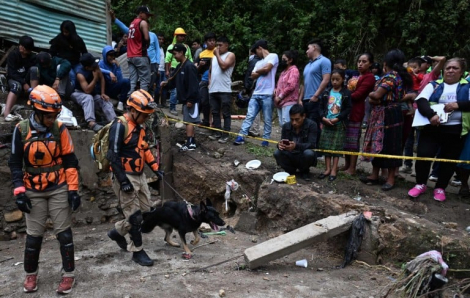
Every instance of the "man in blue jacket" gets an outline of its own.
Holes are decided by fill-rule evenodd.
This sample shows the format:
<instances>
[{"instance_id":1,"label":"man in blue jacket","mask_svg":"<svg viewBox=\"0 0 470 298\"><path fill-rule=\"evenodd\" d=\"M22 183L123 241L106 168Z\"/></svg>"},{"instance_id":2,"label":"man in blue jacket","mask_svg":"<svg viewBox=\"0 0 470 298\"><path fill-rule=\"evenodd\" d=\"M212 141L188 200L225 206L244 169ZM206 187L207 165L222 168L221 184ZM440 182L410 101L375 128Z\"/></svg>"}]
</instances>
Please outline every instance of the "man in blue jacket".
<instances>
[{"instance_id":1,"label":"man in blue jacket","mask_svg":"<svg viewBox=\"0 0 470 298\"><path fill-rule=\"evenodd\" d=\"M121 69L116 60L116 53L112 47L113 46L105 46L102 51L103 59L99 62L99 66L104 76L105 82L105 94L112 98L117 98L119 101L117 108L117 110L122 111L124 110L124 104L127 99L127 94L130 89L130 83L129 79L123 77Z\"/></svg>"}]
</instances>

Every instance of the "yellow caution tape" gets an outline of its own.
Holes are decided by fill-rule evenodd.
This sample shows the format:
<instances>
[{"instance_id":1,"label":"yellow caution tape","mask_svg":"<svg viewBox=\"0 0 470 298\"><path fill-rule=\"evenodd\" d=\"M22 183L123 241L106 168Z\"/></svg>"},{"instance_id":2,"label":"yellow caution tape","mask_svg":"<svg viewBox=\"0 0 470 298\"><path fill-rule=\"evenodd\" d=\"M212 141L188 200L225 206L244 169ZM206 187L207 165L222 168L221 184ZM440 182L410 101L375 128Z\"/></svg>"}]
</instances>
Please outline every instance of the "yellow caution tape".
<instances>
[{"instance_id":1,"label":"yellow caution tape","mask_svg":"<svg viewBox=\"0 0 470 298\"><path fill-rule=\"evenodd\" d=\"M313 151L320 152L336 154L350 155L354 156L373 157L383 158L390 159L415 160L428 161L447 162L454 163L463 163L470 164L470 160L456 160L437 158L418 157L412 156L393 155L381 154L368 153L362 152L340 151L320 149L312 149ZM164 113L166 118L168 122L179 122L184 124L191 125L211 130L230 134L235 136L239 136L239 133L229 132L225 131L225 130L187 122L174 118L169 117ZM243 137L261 141L266 141L273 144L277 144L278 141L257 137L245 136Z\"/></svg>"}]
</instances>

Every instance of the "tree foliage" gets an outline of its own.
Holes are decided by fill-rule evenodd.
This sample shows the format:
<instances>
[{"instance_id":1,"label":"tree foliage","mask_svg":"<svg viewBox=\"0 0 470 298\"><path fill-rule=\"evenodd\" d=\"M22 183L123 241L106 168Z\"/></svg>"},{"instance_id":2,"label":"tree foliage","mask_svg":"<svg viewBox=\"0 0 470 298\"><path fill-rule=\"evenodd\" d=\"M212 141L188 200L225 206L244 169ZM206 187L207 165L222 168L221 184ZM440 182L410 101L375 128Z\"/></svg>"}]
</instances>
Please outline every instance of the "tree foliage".
<instances>
[{"instance_id":1,"label":"tree foliage","mask_svg":"<svg viewBox=\"0 0 470 298\"><path fill-rule=\"evenodd\" d=\"M448 57L470 57L470 47L466 30L470 27L469 0L447 0L443 1L427 0L380 0L374 1L352 0L266 0L262 1L236 0L205 1L197 0L149 0L142 2L158 15L151 19L151 30L165 34L167 43L172 40L174 28L183 27L188 35L187 43L196 38L202 38L204 34L211 31L218 35L226 35L231 41L231 50L236 54L237 60L236 74L240 75L245 68L250 46L258 39L263 38L268 40L271 52L282 54L284 50L294 49L299 50L301 59L300 65L306 62L305 52L309 39L320 38L325 42L324 54L331 59L344 58L352 69L357 55L366 51L373 53L379 61L389 49L399 48L409 57L420 55L444 55ZM136 0L112 0L112 5L118 18L128 24L133 19L135 9L143 3Z\"/></svg>"}]
</instances>

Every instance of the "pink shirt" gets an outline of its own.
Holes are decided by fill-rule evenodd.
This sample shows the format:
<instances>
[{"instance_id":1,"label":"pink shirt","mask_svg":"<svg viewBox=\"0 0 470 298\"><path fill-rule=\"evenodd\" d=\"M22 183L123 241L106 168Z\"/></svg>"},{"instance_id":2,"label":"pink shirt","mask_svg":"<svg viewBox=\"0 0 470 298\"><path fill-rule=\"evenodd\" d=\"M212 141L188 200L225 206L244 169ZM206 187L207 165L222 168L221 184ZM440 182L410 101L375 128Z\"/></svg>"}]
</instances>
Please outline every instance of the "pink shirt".
<instances>
[{"instance_id":1,"label":"pink shirt","mask_svg":"<svg viewBox=\"0 0 470 298\"><path fill-rule=\"evenodd\" d=\"M299 94L299 77L300 77L298 68L294 65L288 69L283 71L279 77L277 86L275 90L275 95L283 99L280 102L279 107L287 106L292 105L298 102Z\"/></svg>"},{"instance_id":2,"label":"pink shirt","mask_svg":"<svg viewBox=\"0 0 470 298\"><path fill-rule=\"evenodd\" d=\"M420 86L418 92L421 93L421 92L426 86L429 82L436 80L439 78L440 72L435 71L435 69L434 68L431 72L424 75L422 80L421 81Z\"/></svg>"}]
</instances>

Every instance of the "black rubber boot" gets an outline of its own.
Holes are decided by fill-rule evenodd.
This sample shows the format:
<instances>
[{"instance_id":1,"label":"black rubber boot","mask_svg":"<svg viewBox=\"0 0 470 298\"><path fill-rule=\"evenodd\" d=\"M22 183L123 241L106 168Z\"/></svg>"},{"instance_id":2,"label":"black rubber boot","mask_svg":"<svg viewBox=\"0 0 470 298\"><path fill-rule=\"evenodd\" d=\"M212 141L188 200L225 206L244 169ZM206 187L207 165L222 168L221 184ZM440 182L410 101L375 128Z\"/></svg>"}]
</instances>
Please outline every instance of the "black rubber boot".
<instances>
[{"instance_id":1,"label":"black rubber boot","mask_svg":"<svg viewBox=\"0 0 470 298\"><path fill-rule=\"evenodd\" d=\"M28 273L35 273L38 269L38 263L43 237L35 237L27 234L25 246L24 261L24 270Z\"/></svg>"},{"instance_id":2,"label":"black rubber boot","mask_svg":"<svg viewBox=\"0 0 470 298\"><path fill-rule=\"evenodd\" d=\"M146 252L142 249L142 250L137 252L133 252L133 255L132 260L142 266L152 266L154 263L152 259L148 256Z\"/></svg>"},{"instance_id":3,"label":"black rubber boot","mask_svg":"<svg viewBox=\"0 0 470 298\"><path fill-rule=\"evenodd\" d=\"M127 242L124 236L120 235L115 228L106 233L111 240L115 241L122 250L127 251Z\"/></svg>"}]
</instances>

